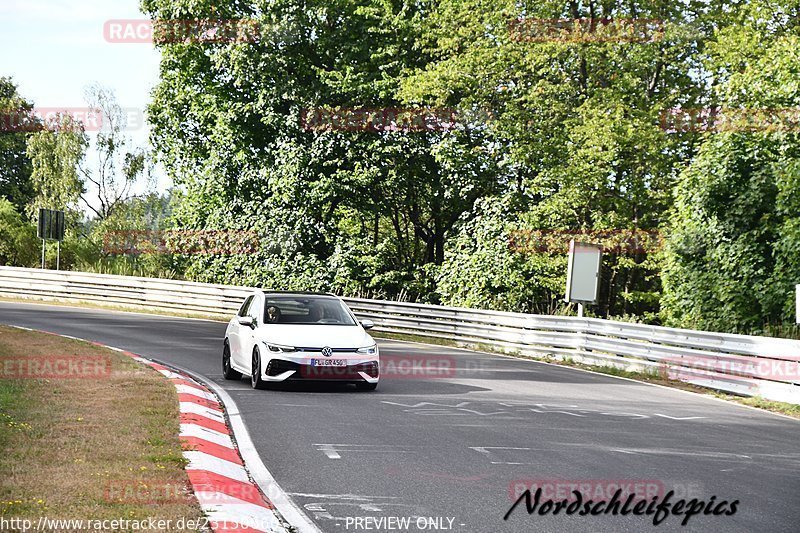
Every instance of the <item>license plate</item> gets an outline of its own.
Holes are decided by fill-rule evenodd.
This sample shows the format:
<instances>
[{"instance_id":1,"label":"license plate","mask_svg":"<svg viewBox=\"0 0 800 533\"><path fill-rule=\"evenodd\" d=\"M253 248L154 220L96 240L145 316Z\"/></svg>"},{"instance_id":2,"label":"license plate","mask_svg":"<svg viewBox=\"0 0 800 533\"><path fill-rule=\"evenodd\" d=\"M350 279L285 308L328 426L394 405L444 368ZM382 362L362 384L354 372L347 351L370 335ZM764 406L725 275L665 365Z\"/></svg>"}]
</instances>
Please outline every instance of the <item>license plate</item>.
<instances>
[{"instance_id":1,"label":"license plate","mask_svg":"<svg viewBox=\"0 0 800 533\"><path fill-rule=\"evenodd\" d=\"M311 366L324 367L342 367L346 366L346 360L342 359L311 359Z\"/></svg>"}]
</instances>

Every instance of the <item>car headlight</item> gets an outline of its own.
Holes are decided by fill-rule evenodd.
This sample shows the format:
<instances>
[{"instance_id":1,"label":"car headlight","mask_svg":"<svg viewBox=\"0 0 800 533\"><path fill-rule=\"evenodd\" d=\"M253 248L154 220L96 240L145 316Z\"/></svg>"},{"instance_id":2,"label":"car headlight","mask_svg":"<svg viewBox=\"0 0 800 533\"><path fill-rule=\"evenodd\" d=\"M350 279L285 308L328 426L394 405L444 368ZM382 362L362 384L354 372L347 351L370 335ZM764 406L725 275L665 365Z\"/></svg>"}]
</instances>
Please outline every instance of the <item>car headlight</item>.
<instances>
[{"instance_id":1,"label":"car headlight","mask_svg":"<svg viewBox=\"0 0 800 533\"><path fill-rule=\"evenodd\" d=\"M291 353L296 351L295 347L286 346L274 344L266 343L266 345L269 351L275 353Z\"/></svg>"},{"instance_id":2,"label":"car headlight","mask_svg":"<svg viewBox=\"0 0 800 533\"><path fill-rule=\"evenodd\" d=\"M357 353L362 354L364 354L373 355L377 353L377 346L378 345L374 344L373 345L357 349Z\"/></svg>"}]
</instances>

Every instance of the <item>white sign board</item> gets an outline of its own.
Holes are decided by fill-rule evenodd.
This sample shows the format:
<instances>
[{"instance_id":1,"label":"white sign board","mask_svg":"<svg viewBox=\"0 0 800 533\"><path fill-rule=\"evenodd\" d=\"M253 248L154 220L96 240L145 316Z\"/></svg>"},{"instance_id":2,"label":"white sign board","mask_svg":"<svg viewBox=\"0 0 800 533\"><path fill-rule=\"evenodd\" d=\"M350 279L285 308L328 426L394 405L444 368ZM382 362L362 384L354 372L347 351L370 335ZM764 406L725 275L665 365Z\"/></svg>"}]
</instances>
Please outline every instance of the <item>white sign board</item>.
<instances>
[{"instance_id":1,"label":"white sign board","mask_svg":"<svg viewBox=\"0 0 800 533\"><path fill-rule=\"evenodd\" d=\"M796 323L800 324L800 284L796 286Z\"/></svg>"},{"instance_id":2,"label":"white sign board","mask_svg":"<svg viewBox=\"0 0 800 533\"><path fill-rule=\"evenodd\" d=\"M565 301L570 302L575 302L583 304L596 304L599 296L600 270L602 251L601 246L592 244L579 243L573 240L570 243L566 291Z\"/></svg>"}]
</instances>

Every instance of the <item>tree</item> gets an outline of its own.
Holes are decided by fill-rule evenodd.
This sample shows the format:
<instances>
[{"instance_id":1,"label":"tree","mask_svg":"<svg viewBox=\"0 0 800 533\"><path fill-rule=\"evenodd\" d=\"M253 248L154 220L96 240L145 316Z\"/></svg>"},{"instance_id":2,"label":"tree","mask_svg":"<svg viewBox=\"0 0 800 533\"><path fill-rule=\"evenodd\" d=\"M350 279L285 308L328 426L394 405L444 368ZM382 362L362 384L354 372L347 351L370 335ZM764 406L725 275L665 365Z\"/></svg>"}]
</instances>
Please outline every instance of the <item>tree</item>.
<instances>
[{"instance_id":1,"label":"tree","mask_svg":"<svg viewBox=\"0 0 800 533\"><path fill-rule=\"evenodd\" d=\"M88 141L82 124L68 115L60 114L46 128L32 134L27 140L27 155L33 164L31 177L35 196L28 207L29 215L33 218L40 208L65 210L75 208L83 190L83 184L77 167L84 156Z\"/></svg>"},{"instance_id":2,"label":"tree","mask_svg":"<svg viewBox=\"0 0 800 533\"><path fill-rule=\"evenodd\" d=\"M490 110L491 118L482 148L496 161L497 176L510 200L502 202L507 229L556 233L604 231L608 233L656 232L670 203L678 164L692 155L692 142L671 137L659 127L660 112L681 103L691 105L702 98L705 78L698 55L712 30L718 8L694 1L683 4L662 1L585 3L443 0L433 3L431 15L421 22L422 45L435 60L403 79L400 95L408 101ZM606 250L599 315L652 314L658 310L659 278L659 254L633 247ZM527 279L511 276L499 287L485 287L486 295L475 295L475 285L444 283L448 276L459 277L460 261L440 271L440 279L447 287L444 302L460 302L467 293L473 301L515 301L520 308L548 311L558 306L559 295L552 283L552 276L565 277L564 249L546 251L535 245L525 253L542 274ZM663 21L633 41L602 33L605 21ZM454 243L497 228L493 220L477 212L463 216L463 233ZM535 29L560 20L572 20L584 33L535 33ZM521 294L550 295L555 300L519 302ZM499 278L505 270L502 261L486 275ZM495 245L479 244L474 253L490 252ZM475 229L474 215L490 226ZM691 24L698 30L687 33L686 24Z\"/></svg>"},{"instance_id":3,"label":"tree","mask_svg":"<svg viewBox=\"0 0 800 533\"><path fill-rule=\"evenodd\" d=\"M25 207L32 199L34 195L31 179L32 164L26 153L26 137L31 133L26 131L17 131L22 118L31 112L33 105L18 94L17 87L9 77L0 77L0 134L0 196L8 199L15 205L18 211L23 212Z\"/></svg>"},{"instance_id":4,"label":"tree","mask_svg":"<svg viewBox=\"0 0 800 533\"><path fill-rule=\"evenodd\" d=\"M96 84L86 89L86 101L89 108L97 111L102 118L102 128L98 131L94 145L97 160L95 165L90 165L84 160L79 166L81 176L96 189L92 201L85 185L81 197L85 205L100 219L109 218L118 207L132 196L132 189L140 177L146 174L150 168L145 150L133 146L129 135L125 133L127 126L127 118L123 110L119 105L112 91Z\"/></svg>"},{"instance_id":5,"label":"tree","mask_svg":"<svg viewBox=\"0 0 800 533\"><path fill-rule=\"evenodd\" d=\"M98 86L91 86L86 91L87 107L99 114L102 127L97 133L93 146L83 124L69 115L59 114L41 130L31 135L28 141L27 153L33 164L32 180L36 196L30 206L34 213L38 207L61 209L77 209L79 200L100 220L107 218L123 203L131 198L133 185L149 170L149 164L144 150L132 146L130 138L125 132L127 125L125 115L111 91ZM90 163L85 156L90 152L98 157L95 164Z\"/></svg>"},{"instance_id":6,"label":"tree","mask_svg":"<svg viewBox=\"0 0 800 533\"><path fill-rule=\"evenodd\" d=\"M756 1L741 10L739 23L724 30L710 49L708 68L719 82L713 87L714 101L726 114L744 116L747 122L720 123L704 134L699 153L682 174L676 192L675 208L672 212L664 278L664 318L669 324L721 331L750 331L769 324L793 323L794 285L800 281L800 263L797 252L800 242L800 117L795 113L800 105L800 88L792 81L797 79L800 36L797 1L773 2Z\"/></svg>"},{"instance_id":7,"label":"tree","mask_svg":"<svg viewBox=\"0 0 800 533\"><path fill-rule=\"evenodd\" d=\"M417 25L410 23L426 11L427 2L300 1L284 0L256 9L257 2L194 2L190 8L156 0L143 4L153 18L234 18L255 16L263 32L255 43L168 43L163 46L162 77L150 109L154 145L175 181L185 189L174 216L186 228L240 229L245 223L260 234L263 245L259 254L246 258L197 257L191 270L204 279L367 292L393 296L404 290L417 297L431 292L422 264L443 262L445 243L458 219L481 195L490 194L497 188L492 160L485 153L472 150L481 144L470 131L455 135L444 132L307 130L301 126L301 116L306 109L397 108L403 105L396 95L403 72L428 60L415 46Z\"/></svg>"},{"instance_id":8,"label":"tree","mask_svg":"<svg viewBox=\"0 0 800 533\"><path fill-rule=\"evenodd\" d=\"M38 241L35 227L23 218L12 203L8 199L0 198L0 265L31 267L38 265Z\"/></svg>"}]
</instances>

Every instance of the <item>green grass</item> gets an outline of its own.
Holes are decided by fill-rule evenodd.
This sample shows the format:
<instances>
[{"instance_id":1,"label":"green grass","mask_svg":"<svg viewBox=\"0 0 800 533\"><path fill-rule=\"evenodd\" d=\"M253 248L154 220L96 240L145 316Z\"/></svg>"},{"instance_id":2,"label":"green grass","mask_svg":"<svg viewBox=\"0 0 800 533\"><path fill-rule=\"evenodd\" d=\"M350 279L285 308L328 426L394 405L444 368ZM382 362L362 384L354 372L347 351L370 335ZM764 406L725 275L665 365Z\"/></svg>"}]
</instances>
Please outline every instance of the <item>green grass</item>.
<instances>
[{"instance_id":1,"label":"green grass","mask_svg":"<svg viewBox=\"0 0 800 533\"><path fill-rule=\"evenodd\" d=\"M21 358L40 358L45 361L54 357L107 358L112 371L81 379L37 378L9 374L0 380L0 470L0 517L36 520L41 516L81 519L156 518L198 520L203 514L195 498L188 492L179 496L163 496L158 487L188 487L188 480L178 435L179 421L177 394L171 383L158 373L117 352L72 339L0 326L0 368L13 368L13 363ZM127 496L111 496L107 489L113 482L119 486L153 488L153 499Z\"/></svg>"}]
</instances>

